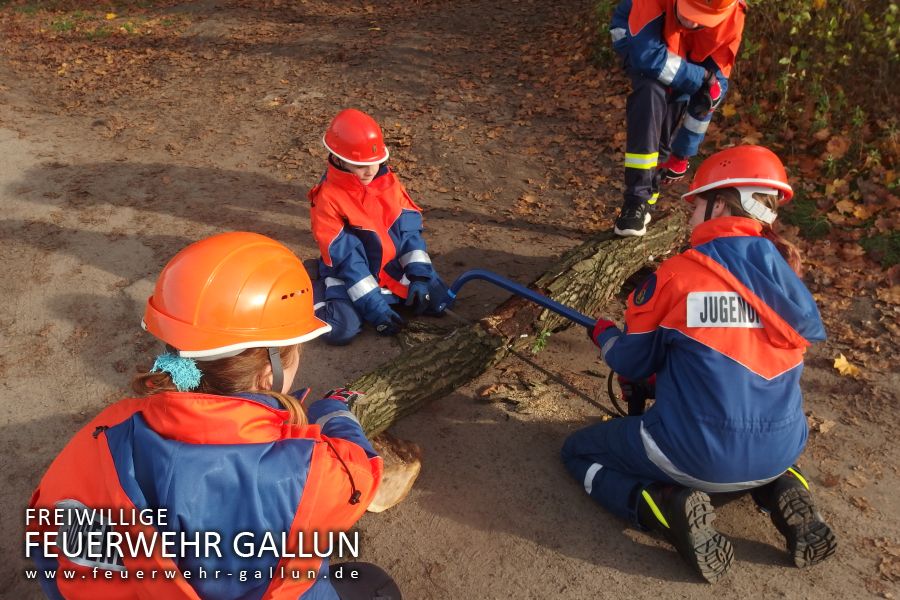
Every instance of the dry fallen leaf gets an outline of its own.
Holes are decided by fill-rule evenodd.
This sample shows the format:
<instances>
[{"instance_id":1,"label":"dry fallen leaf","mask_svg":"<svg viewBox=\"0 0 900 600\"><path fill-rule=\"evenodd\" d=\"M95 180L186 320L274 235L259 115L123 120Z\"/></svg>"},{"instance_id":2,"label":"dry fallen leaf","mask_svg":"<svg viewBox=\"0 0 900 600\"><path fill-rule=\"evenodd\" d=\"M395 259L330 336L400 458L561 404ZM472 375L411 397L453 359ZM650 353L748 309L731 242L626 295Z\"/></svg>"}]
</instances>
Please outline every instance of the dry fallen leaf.
<instances>
[{"instance_id":1,"label":"dry fallen leaf","mask_svg":"<svg viewBox=\"0 0 900 600\"><path fill-rule=\"evenodd\" d=\"M834 360L833 367L843 376L848 376L858 378L861 374L859 368L849 362L842 353Z\"/></svg>"},{"instance_id":2,"label":"dry fallen leaf","mask_svg":"<svg viewBox=\"0 0 900 600\"><path fill-rule=\"evenodd\" d=\"M843 199L835 203L835 207L840 213L844 214L848 214L853 212L856 205L852 200L847 199Z\"/></svg>"},{"instance_id":3,"label":"dry fallen leaf","mask_svg":"<svg viewBox=\"0 0 900 600\"><path fill-rule=\"evenodd\" d=\"M817 428L818 431L823 434L826 434L832 429L836 426L836 422L831 420L824 420L820 423L818 423Z\"/></svg>"},{"instance_id":4,"label":"dry fallen leaf","mask_svg":"<svg viewBox=\"0 0 900 600\"><path fill-rule=\"evenodd\" d=\"M855 496L851 498L851 504L852 504L861 510L865 512L871 509L871 506L869 502L865 497L861 496Z\"/></svg>"},{"instance_id":5,"label":"dry fallen leaf","mask_svg":"<svg viewBox=\"0 0 900 600\"><path fill-rule=\"evenodd\" d=\"M876 296L878 299L889 304L900 305L900 285L894 285L888 288L879 288L875 290Z\"/></svg>"},{"instance_id":6,"label":"dry fallen leaf","mask_svg":"<svg viewBox=\"0 0 900 600\"><path fill-rule=\"evenodd\" d=\"M831 131L828 127L821 129L813 134L813 138L818 141L823 141L831 135Z\"/></svg>"},{"instance_id":7,"label":"dry fallen leaf","mask_svg":"<svg viewBox=\"0 0 900 600\"><path fill-rule=\"evenodd\" d=\"M826 153L836 160L838 160L846 154L850 147L850 141L846 138L842 136L834 136L826 143Z\"/></svg>"},{"instance_id":8,"label":"dry fallen leaf","mask_svg":"<svg viewBox=\"0 0 900 600\"><path fill-rule=\"evenodd\" d=\"M862 220L866 220L872 216L872 211L867 206L859 205L854 208L852 212L854 216L858 219Z\"/></svg>"}]
</instances>

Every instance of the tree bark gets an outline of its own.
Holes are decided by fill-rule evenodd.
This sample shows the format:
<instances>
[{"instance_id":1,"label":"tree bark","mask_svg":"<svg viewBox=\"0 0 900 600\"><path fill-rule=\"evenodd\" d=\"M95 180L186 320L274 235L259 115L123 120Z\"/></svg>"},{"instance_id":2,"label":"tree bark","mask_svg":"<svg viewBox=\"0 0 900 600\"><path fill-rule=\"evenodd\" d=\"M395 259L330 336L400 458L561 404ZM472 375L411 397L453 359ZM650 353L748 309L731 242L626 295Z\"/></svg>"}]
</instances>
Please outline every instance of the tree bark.
<instances>
[{"instance_id":1,"label":"tree bark","mask_svg":"<svg viewBox=\"0 0 900 600\"><path fill-rule=\"evenodd\" d=\"M483 319L468 326L462 325L446 334L408 349L392 360L352 382L350 388L367 394L353 406L353 411L369 436L376 436L404 416L416 411L427 402L444 396L482 374L512 351L533 343L534 336L563 329L572 324L566 319L520 297L512 297ZM652 260L674 251L686 236L684 217L675 213L655 223L644 237L619 238L611 233L604 233L567 252L551 269L537 279L530 287L585 314L594 315L619 291L626 279Z\"/></svg>"}]
</instances>

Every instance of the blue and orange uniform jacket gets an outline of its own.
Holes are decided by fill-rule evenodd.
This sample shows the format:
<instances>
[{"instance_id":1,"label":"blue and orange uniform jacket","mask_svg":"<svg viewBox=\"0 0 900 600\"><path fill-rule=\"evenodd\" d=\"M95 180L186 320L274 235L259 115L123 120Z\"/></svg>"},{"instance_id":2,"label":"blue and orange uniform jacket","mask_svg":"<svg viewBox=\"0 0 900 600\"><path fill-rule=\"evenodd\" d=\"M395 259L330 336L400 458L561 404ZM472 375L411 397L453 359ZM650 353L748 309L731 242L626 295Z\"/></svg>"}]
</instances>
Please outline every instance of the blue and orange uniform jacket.
<instances>
[{"instance_id":1,"label":"blue and orange uniform jacket","mask_svg":"<svg viewBox=\"0 0 900 600\"><path fill-rule=\"evenodd\" d=\"M387 302L383 295L391 294L406 299L410 280L430 281L436 276L422 236L423 222L420 208L414 203L397 177L386 165L382 165L376 177L367 185L363 185L355 175L337 168L330 159L327 170L319 184L310 190L308 197L311 204L311 228L320 250L319 276L326 281L326 300L349 297L357 311L367 320L374 321L383 311Z\"/></svg>"},{"instance_id":2,"label":"blue and orange uniform jacket","mask_svg":"<svg viewBox=\"0 0 900 600\"><path fill-rule=\"evenodd\" d=\"M143 398L126 399L108 407L76 434L51 465L33 495L30 508L51 508L73 504L98 509L134 510L166 508L166 524L157 530L188 534L218 532L222 557L201 555L190 549L183 558L167 558L158 548L150 557L141 552L118 560L70 559L58 551L35 557L39 569L60 569L60 575L40 582L48 598L109 599L270 599L275 598L338 599L327 578L306 578L310 571L328 574L328 560L314 556L328 552L327 532L346 532L362 515L380 483L382 465L355 418L342 401L327 399L316 402L308 410L310 426L288 425L289 414L270 396L255 393L232 397L191 393L165 392ZM272 551L248 558L239 557L233 549L233 540L240 532L253 532L253 537L240 537L239 542L252 541L259 546L265 532L272 532L277 541L286 532L289 554L307 554L314 558L277 556ZM116 526L136 539L139 531L151 536L157 525ZM115 572L109 581L102 577L103 571L124 569L133 575L125 579ZM38 533L57 529L34 522L28 528ZM298 553L299 531L307 548ZM60 576L62 569L74 571L74 578ZM348 502L355 491L360 493L358 504ZM165 571L179 573L172 580L162 575ZM101 578L93 576L93 567L100 566ZM143 580L133 576L143 570ZM320 532L317 543L311 532ZM250 573L240 582L239 573Z\"/></svg>"},{"instance_id":3,"label":"blue and orange uniform jacket","mask_svg":"<svg viewBox=\"0 0 900 600\"><path fill-rule=\"evenodd\" d=\"M606 363L616 372L633 380L656 374L656 403L642 416L641 438L649 459L677 481L696 488L698 482L718 484L761 481L776 476L793 464L805 446L808 431L799 384L805 349L813 342L825 339L825 332L813 297L768 239L761 236L761 224L753 219L723 216L698 225L692 233L692 249L663 262L657 272L636 289L629 298L625 316L625 333L614 327L597 336Z\"/></svg>"},{"instance_id":4,"label":"blue and orange uniform jacket","mask_svg":"<svg viewBox=\"0 0 900 600\"><path fill-rule=\"evenodd\" d=\"M742 0L732 15L716 27L691 30L682 27L678 21L675 10L676 0L622 0L617 6L611 19L610 30L614 49L624 59L626 69L633 75L654 79L671 89L676 98L681 97L685 100L699 90L708 72L715 73L724 95L728 86L728 78L735 62L744 26L746 6ZM672 144L672 152L682 158L696 155L713 115L692 115L688 113Z\"/></svg>"}]
</instances>

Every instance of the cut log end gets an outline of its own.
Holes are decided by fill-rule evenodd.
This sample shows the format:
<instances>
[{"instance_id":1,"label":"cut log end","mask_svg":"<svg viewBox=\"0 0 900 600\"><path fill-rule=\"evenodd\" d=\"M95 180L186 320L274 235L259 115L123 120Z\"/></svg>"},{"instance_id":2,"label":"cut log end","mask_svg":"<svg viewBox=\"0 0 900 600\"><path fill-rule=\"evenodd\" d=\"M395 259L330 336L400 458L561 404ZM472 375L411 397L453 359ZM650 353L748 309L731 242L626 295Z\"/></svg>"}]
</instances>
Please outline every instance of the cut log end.
<instances>
[{"instance_id":1,"label":"cut log end","mask_svg":"<svg viewBox=\"0 0 900 600\"><path fill-rule=\"evenodd\" d=\"M378 490L367 510L375 513L382 512L398 504L407 496L419 474L421 468L422 450L418 445L410 441L404 440L387 433L382 433L372 440L373 447L382 458L384 462L383 476Z\"/></svg>"}]
</instances>

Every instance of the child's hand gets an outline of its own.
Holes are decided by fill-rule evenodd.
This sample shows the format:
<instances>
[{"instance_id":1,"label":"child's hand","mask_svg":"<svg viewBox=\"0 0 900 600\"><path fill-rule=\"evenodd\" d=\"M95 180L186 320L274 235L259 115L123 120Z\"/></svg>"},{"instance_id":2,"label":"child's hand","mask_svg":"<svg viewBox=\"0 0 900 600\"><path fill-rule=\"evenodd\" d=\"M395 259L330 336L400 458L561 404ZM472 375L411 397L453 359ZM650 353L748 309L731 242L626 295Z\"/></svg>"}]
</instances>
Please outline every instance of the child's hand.
<instances>
[{"instance_id":1,"label":"child's hand","mask_svg":"<svg viewBox=\"0 0 900 600\"><path fill-rule=\"evenodd\" d=\"M396 335L405 324L405 320L397 313L388 307L377 317L374 323L377 334L389 336Z\"/></svg>"},{"instance_id":2,"label":"child's hand","mask_svg":"<svg viewBox=\"0 0 900 600\"><path fill-rule=\"evenodd\" d=\"M426 281L416 280L411 282L409 286L407 299L405 305L408 307L415 307L415 314L420 315L428 308L431 299L429 295L429 283Z\"/></svg>"},{"instance_id":3,"label":"child's hand","mask_svg":"<svg viewBox=\"0 0 900 600\"><path fill-rule=\"evenodd\" d=\"M615 328L616 326L614 322L601 317L596 322L593 328L589 332L589 336L592 342L599 347L602 346L598 339L600 335L610 328Z\"/></svg>"},{"instance_id":4,"label":"child's hand","mask_svg":"<svg viewBox=\"0 0 900 600\"><path fill-rule=\"evenodd\" d=\"M672 184L682 179L686 174L688 167L688 160L684 158L671 154L667 160L657 166L662 175L662 184Z\"/></svg>"},{"instance_id":5,"label":"child's hand","mask_svg":"<svg viewBox=\"0 0 900 600\"><path fill-rule=\"evenodd\" d=\"M354 391L346 388L337 388L326 393L323 399L337 400L346 403L350 408L360 398L365 395L361 392Z\"/></svg>"},{"instance_id":6,"label":"child's hand","mask_svg":"<svg viewBox=\"0 0 900 600\"><path fill-rule=\"evenodd\" d=\"M440 317L444 312L452 300L447 287L438 277L430 290L429 314L433 314Z\"/></svg>"}]
</instances>

